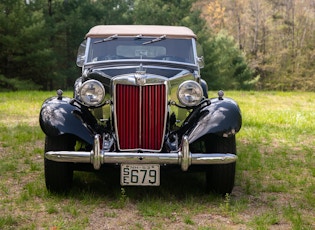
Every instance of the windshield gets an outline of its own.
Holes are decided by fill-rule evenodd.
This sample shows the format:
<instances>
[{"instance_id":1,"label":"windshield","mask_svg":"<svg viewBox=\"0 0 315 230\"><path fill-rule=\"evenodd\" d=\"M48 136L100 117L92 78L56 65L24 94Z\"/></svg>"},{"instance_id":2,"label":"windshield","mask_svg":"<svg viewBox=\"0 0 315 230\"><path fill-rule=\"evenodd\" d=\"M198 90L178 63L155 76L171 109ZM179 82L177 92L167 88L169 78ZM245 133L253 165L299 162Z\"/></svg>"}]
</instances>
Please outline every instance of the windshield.
<instances>
[{"instance_id":1,"label":"windshield","mask_svg":"<svg viewBox=\"0 0 315 230\"><path fill-rule=\"evenodd\" d=\"M94 62L110 60L127 59L142 59L171 61L189 63L195 64L192 40L190 39L178 39L159 37L161 38L153 38L141 37L111 37L111 39L105 38L91 38L87 62Z\"/></svg>"}]
</instances>

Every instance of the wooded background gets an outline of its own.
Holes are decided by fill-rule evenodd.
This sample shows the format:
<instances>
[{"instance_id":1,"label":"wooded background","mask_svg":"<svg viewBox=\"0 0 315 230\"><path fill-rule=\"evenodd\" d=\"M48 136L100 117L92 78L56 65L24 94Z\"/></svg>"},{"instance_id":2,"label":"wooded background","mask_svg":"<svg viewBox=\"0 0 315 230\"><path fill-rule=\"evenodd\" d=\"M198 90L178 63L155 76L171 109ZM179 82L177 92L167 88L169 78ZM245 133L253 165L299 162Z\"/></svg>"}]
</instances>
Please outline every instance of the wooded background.
<instances>
[{"instance_id":1,"label":"wooded background","mask_svg":"<svg viewBox=\"0 0 315 230\"><path fill-rule=\"evenodd\" d=\"M85 35L92 26L99 24L143 24L176 25L189 26L198 36L198 41L202 45L206 64L202 72L202 76L208 83L210 89L242 89L265 90L294 90L315 91L315 0L165 0L1 0L0 5L0 90L26 90L31 89L54 90L59 88L66 89L71 89L76 78L80 76L80 70L75 64L77 49Z\"/></svg>"}]
</instances>

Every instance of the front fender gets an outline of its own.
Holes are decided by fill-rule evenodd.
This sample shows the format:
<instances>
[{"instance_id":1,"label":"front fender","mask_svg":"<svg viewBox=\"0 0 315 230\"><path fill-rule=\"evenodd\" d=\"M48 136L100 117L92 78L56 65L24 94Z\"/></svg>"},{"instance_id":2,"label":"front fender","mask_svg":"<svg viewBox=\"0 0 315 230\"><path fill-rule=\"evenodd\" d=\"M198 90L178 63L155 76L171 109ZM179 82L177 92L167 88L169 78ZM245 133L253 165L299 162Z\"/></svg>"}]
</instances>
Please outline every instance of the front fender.
<instances>
[{"instance_id":1,"label":"front fender","mask_svg":"<svg viewBox=\"0 0 315 230\"><path fill-rule=\"evenodd\" d=\"M202 114L196 124L191 130L188 135L189 143L192 143L207 134L216 134L222 136L228 136L233 135L239 131L242 124L242 120L240 108L234 100L227 98L221 99L223 100L217 99L211 99L211 104L205 107L200 110L200 114Z\"/></svg>"},{"instance_id":2,"label":"front fender","mask_svg":"<svg viewBox=\"0 0 315 230\"><path fill-rule=\"evenodd\" d=\"M84 122L81 115L83 110L77 106L75 106L70 103L71 99L66 97L60 98L55 97L51 97L44 102L41 109L39 118L40 126L44 133L49 136L56 136L64 134L72 134L80 138L90 144L94 143L93 142L93 135L92 131L88 129L86 122ZM85 113L90 111L84 111Z\"/></svg>"}]
</instances>

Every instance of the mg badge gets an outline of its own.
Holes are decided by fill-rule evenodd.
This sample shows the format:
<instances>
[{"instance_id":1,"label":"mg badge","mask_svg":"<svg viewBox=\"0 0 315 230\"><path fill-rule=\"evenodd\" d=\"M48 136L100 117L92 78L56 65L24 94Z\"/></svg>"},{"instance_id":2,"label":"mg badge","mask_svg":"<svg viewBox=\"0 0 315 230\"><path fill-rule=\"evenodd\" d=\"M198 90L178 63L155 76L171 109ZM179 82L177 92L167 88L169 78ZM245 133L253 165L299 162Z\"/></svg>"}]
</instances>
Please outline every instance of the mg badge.
<instances>
[{"instance_id":1,"label":"mg badge","mask_svg":"<svg viewBox=\"0 0 315 230\"><path fill-rule=\"evenodd\" d=\"M146 84L146 75L141 73L136 73L134 77L135 77L135 80L136 84L142 86Z\"/></svg>"}]
</instances>

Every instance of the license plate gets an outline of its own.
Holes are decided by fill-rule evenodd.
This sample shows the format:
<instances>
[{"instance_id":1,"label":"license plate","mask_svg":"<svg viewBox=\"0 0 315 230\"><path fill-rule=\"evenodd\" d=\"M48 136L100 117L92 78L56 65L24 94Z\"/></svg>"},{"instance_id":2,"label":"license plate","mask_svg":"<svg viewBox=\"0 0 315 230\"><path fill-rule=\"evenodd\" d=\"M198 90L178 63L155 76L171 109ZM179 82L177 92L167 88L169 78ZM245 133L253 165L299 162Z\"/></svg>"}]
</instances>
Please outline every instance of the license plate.
<instances>
[{"instance_id":1,"label":"license plate","mask_svg":"<svg viewBox=\"0 0 315 230\"><path fill-rule=\"evenodd\" d=\"M159 186L160 184L160 165L156 164L121 164L121 185L128 186L134 185L135 186Z\"/></svg>"}]
</instances>

